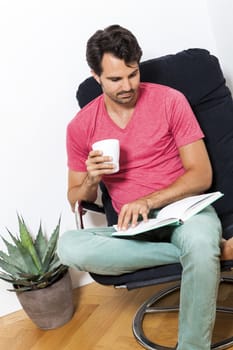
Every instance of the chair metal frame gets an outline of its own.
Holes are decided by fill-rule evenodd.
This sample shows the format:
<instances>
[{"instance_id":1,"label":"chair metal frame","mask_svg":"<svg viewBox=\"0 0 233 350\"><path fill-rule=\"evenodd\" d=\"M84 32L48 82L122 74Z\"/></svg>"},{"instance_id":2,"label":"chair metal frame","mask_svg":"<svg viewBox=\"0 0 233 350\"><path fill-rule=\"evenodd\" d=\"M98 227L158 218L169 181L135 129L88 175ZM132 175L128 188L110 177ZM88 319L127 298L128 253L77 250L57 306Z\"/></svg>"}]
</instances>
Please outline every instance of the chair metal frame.
<instances>
[{"instance_id":1,"label":"chair metal frame","mask_svg":"<svg viewBox=\"0 0 233 350\"><path fill-rule=\"evenodd\" d=\"M147 286L156 285L168 282L179 282L156 293L142 304L136 312L132 324L132 330L135 338L141 346L142 345L145 349L152 350L175 350L177 345L174 347L168 347L151 341L145 334L143 328L143 321L147 314L155 313L155 314L167 312L179 312L179 305L167 306L158 306L159 302L180 289L181 271L173 275L150 278L146 281L145 280L141 281L140 277L132 282L127 280L128 275L137 275L141 271L137 271L133 273L119 276L104 276L91 273L92 278L97 282L104 285L112 285L116 288L125 288L129 290L137 288L141 288ZM83 229L84 227L83 216L88 212L96 212L105 214L105 210L103 206L93 203L84 202L80 203L77 202L75 206L75 218L77 229ZM215 343L211 345L211 349L220 350L227 349L233 346L233 336ZM221 267L221 271L228 271L233 270L233 261L229 261L227 262L222 262ZM217 312L233 314L233 307L217 306L216 310ZM233 277L221 276L220 283L229 283L233 284ZM181 265L179 264L171 264L174 265Z\"/></svg>"}]
</instances>

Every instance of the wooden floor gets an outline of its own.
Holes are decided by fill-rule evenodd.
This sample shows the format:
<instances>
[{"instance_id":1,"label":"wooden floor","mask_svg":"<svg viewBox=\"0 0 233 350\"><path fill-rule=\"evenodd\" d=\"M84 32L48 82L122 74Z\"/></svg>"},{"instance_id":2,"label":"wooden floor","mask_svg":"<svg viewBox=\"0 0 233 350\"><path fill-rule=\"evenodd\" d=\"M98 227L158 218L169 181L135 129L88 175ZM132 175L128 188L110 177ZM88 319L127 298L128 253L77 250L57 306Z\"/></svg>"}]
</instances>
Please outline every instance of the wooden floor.
<instances>
[{"instance_id":1,"label":"wooden floor","mask_svg":"<svg viewBox=\"0 0 233 350\"><path fill-rule=\"evenodd\" d=\"M102 286L95 283L74 290L74 297L76 305L76 311L71 321L64 326L55 330L45 331L36 328L36 327L25 314L24 311L18 311L4 317L0 318L0 350L10 350L124 350L142 350L143 348L136 342L131 329L132 319L137 309L144 300L149 297L157 290L162 287L149 287L132 291L125 290ZM145 333L150 336L153 341L159 341L168 346L172 346L176 343L177 323L177 314L175 313L156 315L148 315L145 321ZM215 341L225 337L233 336L233 317L229 315L218 314L214 334ZM233 305L233 290L232 285L225 285L221 288L219 298L222 304ZM171 296L171 302L177 303L178 295Z\"/></svg>"}]
</instances>

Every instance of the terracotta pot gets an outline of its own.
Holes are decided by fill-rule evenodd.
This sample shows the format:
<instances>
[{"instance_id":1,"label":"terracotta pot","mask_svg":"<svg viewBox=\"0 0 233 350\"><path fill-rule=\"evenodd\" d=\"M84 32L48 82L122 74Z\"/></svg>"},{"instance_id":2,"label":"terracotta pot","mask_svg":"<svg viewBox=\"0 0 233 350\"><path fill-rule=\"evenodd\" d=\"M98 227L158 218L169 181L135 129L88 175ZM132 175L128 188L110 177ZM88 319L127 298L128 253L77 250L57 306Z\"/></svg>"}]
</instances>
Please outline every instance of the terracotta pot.
<instances>
[{"instance_id":1,"label":"terracotta pot","mask_svg":"<svg viewBox=\"0 0 233 350\"><path fill-rule=\"evenodd\" d=\"M68 322L72 317L74 312L73 293L71 279L68 271L62 278L50 286L46 288L37 290L21 292L16 292L18 298L24 310L31 319L39 328L44 329L53 329L61 326Z\"/></svg>"}]
</instances>

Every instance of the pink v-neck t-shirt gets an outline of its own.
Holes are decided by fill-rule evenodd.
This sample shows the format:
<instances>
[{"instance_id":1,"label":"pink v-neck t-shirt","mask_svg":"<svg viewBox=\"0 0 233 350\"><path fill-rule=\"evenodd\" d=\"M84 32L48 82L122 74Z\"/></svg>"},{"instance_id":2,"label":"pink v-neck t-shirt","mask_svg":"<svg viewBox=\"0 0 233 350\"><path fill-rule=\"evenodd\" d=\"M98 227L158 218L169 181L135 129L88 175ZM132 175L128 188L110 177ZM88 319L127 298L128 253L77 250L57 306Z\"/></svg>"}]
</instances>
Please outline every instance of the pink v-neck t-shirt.
<instances>
[{"instance_id":1,"label":"pink v-neck t-shirt","mask_svg":"<svg viewBox=\"0 0 233 350\"><path fill-rule=\"evenodd\" d=\"M71 171L86 172L85 162L94 142L109 138L117 138L120 142L120 171L111 175L105 175L102 179L108 190L115 209L118 213L123 205L144 196L168 186L185 172L177 149L205 137L188 102L182 93L169 87L157 84L140 83L139 96L132 117L124 129L117 126L108 115L105 107L103 95L101 95L80 110L67 127L67 144L68 166Z\"/></svg>"}]
</instances>

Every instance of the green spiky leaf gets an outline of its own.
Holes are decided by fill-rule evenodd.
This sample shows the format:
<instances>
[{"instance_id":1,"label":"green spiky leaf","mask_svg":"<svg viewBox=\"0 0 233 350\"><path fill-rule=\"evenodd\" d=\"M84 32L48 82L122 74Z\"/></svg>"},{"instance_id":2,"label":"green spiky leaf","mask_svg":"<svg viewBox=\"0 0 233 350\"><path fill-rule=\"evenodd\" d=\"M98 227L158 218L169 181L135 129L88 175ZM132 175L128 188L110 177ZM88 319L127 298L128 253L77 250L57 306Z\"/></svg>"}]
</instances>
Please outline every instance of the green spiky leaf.
<instances>
[{"instance_id":1,"label":"green spiky leaf","mask_svg":"<svg viewBox=\"0 0 233 350\"><path fill-rule=\"evenodd\" d=\"M14 282L14 277L13 279L12 275L6 274L8 273L0 272L0 277L2 280L6 280L5 281L13 284Z\"/></svg>"},{"instance_id":2,"label":"green spiky leaf","mask_svg":"<svg viewBox=\"0 0 233 350\"><path fill-rule=\"evenodd\" d=\"M54 283L61 278L68 269L68 266L62 265L56 253L57 239L58 241L61 217L49 240L46 237L42 231L41 224L40 225L36 239L34 240L27 228L23 219L18 214L19 228L19 235L14 235L8 230L7 230L13 242L13 245L3 238L2 238L7 248L8 254L0 250L0 268L6 272L0 272L0 278L8 282L13 284L14 288L9 290L16 291L23 291L44 288Z\"/></svg>"},{"instance_id":3,"label":"green spiky leaf","mask_svg":"<svg viewBox=\"0 0 233 350\"><path fill-rule=\"evenodd\" d=\"M27 228L23 219L18 215L19 226L21 242L23 247L29 252L38 270L41 270L42 265L39 257L36 251L33 240L30 233Z\"/></svg>"},{"instance_id":4,"label":"green spiky leaf","mask_svg":"<svg viewBox=\"0 0 233 350\"><path fill-rule=\"evenodd\" d=\"M25 267L26 265L25 271L30 271L34 274L38 274L39 271L32 258L29 251L23 246L20 240L16 238L11 234L9 230L8 229L9 234L14 242L18 251L17 254L19 254L24 261ZM16 260L17 256L13 256L14 261Z\"/></svg>"},{"instance_id":5,"label":"green spiky leaf","mask_svg":"<svg viewBox=\"0 0 233 350\"><path fill-rule=\"evenodd\" d=\"M11 244L6 240L3 238L2 238L7 248L7 249L9 256L9 261L14 261L15 263L21 271L30 272L30 267L28 267L28 266L20 253L20 251L17 246L15 246Z\"/></svg>"},{"instance_id":6,"label":"green spiky leaf","mask_svg":"<svg viewBox=\"0 0 233 350\"><path fill-rule=\"evenodd\" d=\"M57 225L48 242L46 250L44 256L42 260L43 266L43 270L46 269L48 269L48 267L55 253L57 245L57 242L59 234L61 218L59 218L59 221Z\"/></svg>"},{"instance_id":7,"label":"green spiky leaf","mask_svg":"<svg viewBox=\"0 0 233 350\"><path fill-rule=\"evenodd\" d=\"M43 258L45 254L47 248L48 242L48 241L44 234L43 233L41 225L41 222L40 224L38 234L37 234L35 242L35 248L39 256L41 261L43 261Z\"/></svg>"},{"instance_id":8,"label":"green spiky leaf","mask_svg":"<svg viewBox=\"0 0 233 350\"><path fill-rule=\"evenodd\" d=\"M13 276L14 279L15 277L19 275L17 274L20 272L18 268L12 264L10 264L4 260L2 259L0 259L0 266L4 271Z\"/></svg>"}]
</instances>

